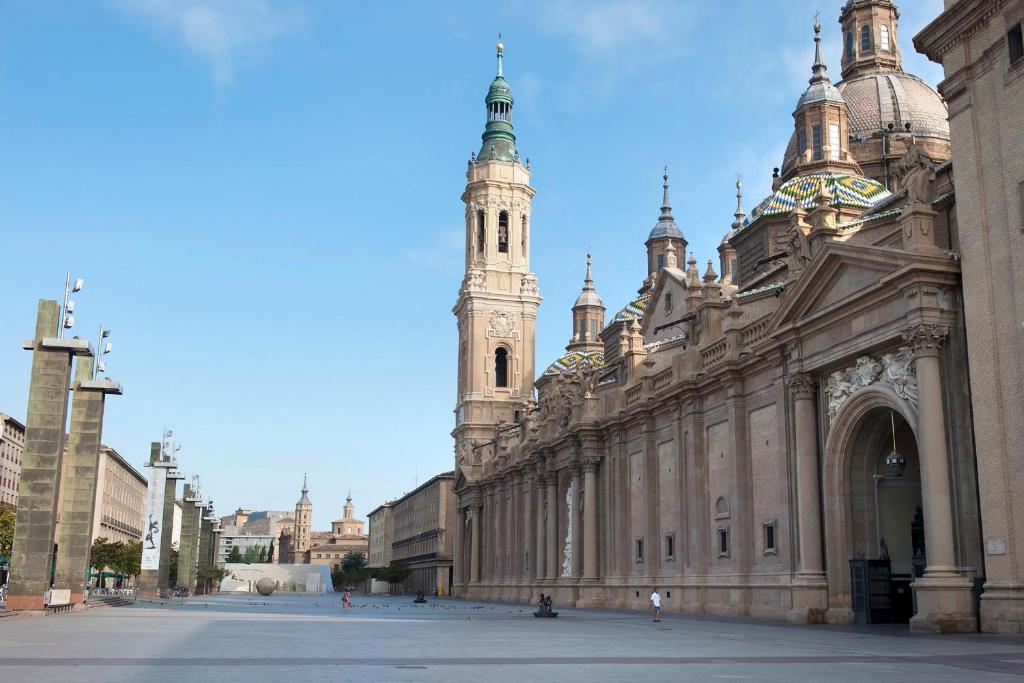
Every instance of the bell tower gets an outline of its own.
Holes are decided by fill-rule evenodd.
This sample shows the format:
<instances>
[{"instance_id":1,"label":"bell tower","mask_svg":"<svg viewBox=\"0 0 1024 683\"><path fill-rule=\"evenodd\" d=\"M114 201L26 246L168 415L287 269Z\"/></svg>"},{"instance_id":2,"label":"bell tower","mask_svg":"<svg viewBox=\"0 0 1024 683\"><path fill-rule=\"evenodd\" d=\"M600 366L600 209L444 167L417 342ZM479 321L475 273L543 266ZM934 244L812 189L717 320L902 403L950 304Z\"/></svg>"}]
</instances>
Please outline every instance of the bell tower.
<instances>
[{"instance_id":1,"label":"bell tower","mask_svg":"<svg viewBox=\"0 0 1024 683\"><path fill-rule=\"evenodd\" d=\"M470 157L467 172L467 183L461 198L466 205L465 274L453 312L458 320L458 374L455 430L456 466L471 480L475 480L481 467L491 456L492 450L481 445L494 439L497 424L510 424L521 418L525 403L532 395L535 369L535 321L540 300L536 278L529 268L532 189L528 164L521 163L512 123L513 100L511 90L503 75L503 44L497 43L497 73L486 95L486 123L479 154Z\"/></svg>"}]
</instances>

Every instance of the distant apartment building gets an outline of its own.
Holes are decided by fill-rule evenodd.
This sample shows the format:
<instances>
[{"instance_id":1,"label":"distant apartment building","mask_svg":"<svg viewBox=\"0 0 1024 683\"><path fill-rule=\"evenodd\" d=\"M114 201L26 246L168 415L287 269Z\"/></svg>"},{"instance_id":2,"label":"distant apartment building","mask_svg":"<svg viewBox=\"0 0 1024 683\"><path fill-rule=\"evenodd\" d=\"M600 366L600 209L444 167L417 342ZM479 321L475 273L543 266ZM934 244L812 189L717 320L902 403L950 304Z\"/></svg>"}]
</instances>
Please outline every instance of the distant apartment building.
<instances>
[{"instance_id":1,"label":"distant apartment building","mask_svg":"<svg viewBox=\"0 0 1024 683\"><path fill-rule=\"evenodd\" d=\"M93 523L92 539L105 538L112 542L141 542L147 489L147 479L115 450L101 445Z\"/></svg>"},{"instance_id":2,"label":"distant apartment building","mask_svg":"<svg viewBox=\"0 0 1024 683\"><path fill-rule=\"evenodd\" d=\"M225 531L225 533L233 534L238 533L247 521L249 516L253 511L249 509L238 508L234 513L220 517L221 526Z\"/></svg>"},{"instance_id":3,"label":"distant apartment building","mask_svg":"<svg viewBox=\"0 0 1024 683\"><path fill-rule=\"evenodd\" d=\"M391 564L392 556L393 530L393 504L389 502L383 504L371 512L368 517L369 543L369 554L367 566L372 569L378 569L386 567Z\"/></svg>"},{"instance_id":4,"label":"distant apartment building","mask_svg":"<svg viewBox=\"0 0 1024 683\"><path fill-rule=\"evenodd\" d=\"M452 492L455 479L454 472L447 472L434 477L404 496L392 502L392 533L391 562L404 564L413 570L403 586L406 592L422 591L428 595L436 588L440 594L449 594L452 583L453 534L455 519L455 499Z\"/></svg>"},{"instance_id":5,"label":"distant apartment building","mask_svg":"<svg viewBox=\"0 0 1024 683\"><path fill-rule=\"evenodd\" d=\"M21 466L25 437L25 425L11 416L0 413L0 503L16 506L21 473Z\"/></svg>"},{"instance_id":6,"label":"distant apartment building","mask_svg":"<svg viewBox=\"0 0 1024 683\"><path fill-rule=\"evenodd\" d=\"M280 535L282 525L286 526L294 522L293 511L283 511L264 510L250 512L246 520L239 529L239 533L244 534L276 536Z\"/></svg>"},{"instance_id":7,"label":"distant apartment building","mask_svg":"<svg viewBox=\"0 0 1024 683\"><path fill-rule=\"evenodd\" d=\"M268 535L236 534L221 534L218 540L216 559L217 564L223 566L227 561L228 556L233 549L237 547L242 555L250 548L257 547L255 548L264 547L270 549L272 543L274 543L276 554L276 537Z\"/></svg>"}]
</instances>

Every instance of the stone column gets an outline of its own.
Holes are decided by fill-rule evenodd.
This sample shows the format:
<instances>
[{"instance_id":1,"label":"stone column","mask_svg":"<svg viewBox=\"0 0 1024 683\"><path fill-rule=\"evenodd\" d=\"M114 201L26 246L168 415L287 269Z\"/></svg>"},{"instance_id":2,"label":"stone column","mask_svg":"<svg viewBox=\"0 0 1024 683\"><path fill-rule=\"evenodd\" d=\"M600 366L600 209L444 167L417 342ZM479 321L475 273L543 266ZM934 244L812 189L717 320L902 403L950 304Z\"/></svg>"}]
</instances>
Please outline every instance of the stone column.
<instances>
[{"instance_id":1,"label":"stone column","mask_svg":"<svg viewBox=\"0 0 1024 683\"><path fill-rule=\"evenodd\" d=\"M790 621L802 623L820 623L828 606L827 582L823 569L821 540L822 534L822 524L820 500L820 483L816 423L815 382L808 373L796 373L788 381L793 402L794 420L794 439L797 476L797 499L799 558L799 570L794 583L793 606L788 615Z\"/></svg>"},{"instance_id":2,"label":"stone column","mask_svg":"<svg viewBox=\"0 0 1024 683\"><path fill-rule=\"evenodd\" d=\"M92 380L94 357L82 357L77 361L67 451L63 468L64 472L60 494L61 502L61 519L55 570L55 589L70 589L70 601L75 604L83 603L90 555L94 517L97 500L96 496L105 394L122 394L120 385L110 380Z\"/></svg>"},{"instance_id":3,"label":"stone column","mask_svg":"<svg viewBox=\"0 0 1024 683\"><path fill-rule=\"evenodd\" d=\"M958 574L956 565L949 465L946 438L939 358L941 347L949 331L942 325L921 323L904 332L904 338L914 351L919 392L918 407L918 441L920 460L922 499L927 564L924 577L912 583L917 599L917 613L911 620L911 629L935 632L973 632L976 626L970 580Z\"/></svg>"},{"instance_id":4,"label":"stone column","mask_svg":"<svg viewBox=\"0 0 1024 683\"><path fill-rule=\"evenodd\" d=\"M534 520L535 509L537 505L536 486L536 476L529 473L524 473L522 481L523 485L522 491L523 557L523 569L522 578L527 579L533 578L535 574L536 533L537 529Z\"/></svg>"},{"instance_id":5,"label":"stone column","mask_svg":"<svg viewBox=\"0 0 1024 683\"><path fill-rule=\"evenodd\" d=\"M480 561L481 557L480 538L480 525L483 506L481 502L475 502L471 512L471 534L470 557L470 582L473 584L479 584L480 580Z\"/></svg>"},{"instance_id":6,"label":"stone column","mask_svg":"<svg viewBox=\"0 0 1024 683\"><path fill-rule=\"evenodd\" d=\"M21 477L9 577L8 609L41 609L44 605L45 594L51 586L51 569L54 556L55 528L67 418L68 398L72 359L76 355L92 355L86 340L57 338L61 309L57 301L39 300L34 340L27 341L24 348L34 350L32 363Z\"/></svg>"},{"instance_id":7,"label":"stone column","mask_svg":"<svg viewBox=\"0 0 1024 683\"><path fill-rule=\"evenodd\" d=\"M505 481L505 498L504 529L503 542L504 548L502 553L504 568L503 576L508 581L513 575L512 567L516 553L514 540L515 526L514 506L513 505L514 493L516 489L513 476L509 476Z\"/></svg>"},{"instance_id":8,"label":"stone column","mask_svg":"<svg viewBox=\"0 0 1024 683\"><path fill-rule=\"evenodd\" d=\"M465 579L465 556L466 552L465 539L466 512L464 508L460 506L456 508L453 560L453 582L455 586L461 586Z\"/></svg>"},{"instance_id":9,"label":"stone column","mask_svg":"<svg viewBox=\"0 0 1024 683\"><path fill-rule=\"evenodd\" d=\"M546 507L546 492L545 487L546 477L541 465L539 466L534 478L535 484L535 522L536 526L535 551L535 563L534 580L539 581L546 577L546 563L545 559L546 541L545 535L546 525L545 511Z\"/></svg>"},{"instance_id":10,"label":"stone column","mask_svg":"<svg viewBox=\"0 0 1024 683\"><path fill-rule=\"evenodd\" d=\"M555 580L558 576L558 547L557 512L559 505L557 487L557 473L549 470L546 481L547 498L546 523L546 579Z\"/></svg>"},{"instance_id":11,"label":"stone column","mask_svg":"<svg viewBox=\"0 0 1024 683\"><path fill-rule=\"evenodd\" d=\"M583 579L588 580L595 580L597 576L597 471L600 459L593 457L583 459L584 483L584 490L583 551Z\"/></svg>"},{"instance_id":12,"label":"stone column","mask_svg":"<svg viewBox=\"0 0 1024 683\"><path fill-rule=\"evenodd\" d=\"M582 574L583 560L582 556L583 520L582 498L581 493L583 488L582 469L578 462L572 467L572 480L573 532L571 540L572 555L571 572L573 578L580 578Z\"/></svg>"}]
</instances>

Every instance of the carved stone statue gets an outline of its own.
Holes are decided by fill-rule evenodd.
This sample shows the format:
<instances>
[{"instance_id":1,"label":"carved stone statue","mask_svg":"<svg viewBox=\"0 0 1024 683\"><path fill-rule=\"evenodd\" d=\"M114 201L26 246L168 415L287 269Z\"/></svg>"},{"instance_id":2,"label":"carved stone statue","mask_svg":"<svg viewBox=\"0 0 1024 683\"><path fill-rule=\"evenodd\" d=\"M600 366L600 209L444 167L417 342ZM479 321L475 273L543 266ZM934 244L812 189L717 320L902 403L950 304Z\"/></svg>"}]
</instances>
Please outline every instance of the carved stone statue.
<instances>
[{"instance_id":1,"label":"carved stone statue","mask_svg":"<svg viewBox=\"0 0 1024 683\"><path fill-rule=\"evenodd\" d=\"M898 168L902 174L902 184L907 193L910 204L921 204L930 205L934 198L934 183L936 176L936 166L919 145L914 143L898 163Z\"/></svg>"},{"instance_id":2,"label":"carved stone statue","mask_svg":"<svg viewBox=\"0 0 1024 683\"><path fill-rule=\"evenodd\" d=\"M831 373L827 382L826 389L829 422L833 421L839 409L852 394L862 388L877 383L888 384L897 396L916 404L918 396L918 388L913 353L908 347L902 347L895 352L884 354L879 361L866 355L859 357L853 366Z\"/></svg>"},{"instance_id":3,"label":"carved stone statue","mask_svg":"<svg viewBox=\"0 0 1024 683\"><path fill-rule=\"evenodd\" d=\"M807 265L811 259L810 246L807 237L798 226L794 225L789 228L787 233L788 241L787 243L789 255L787 262L790 275L798 275Z\"/></svg>"}]
</instances>

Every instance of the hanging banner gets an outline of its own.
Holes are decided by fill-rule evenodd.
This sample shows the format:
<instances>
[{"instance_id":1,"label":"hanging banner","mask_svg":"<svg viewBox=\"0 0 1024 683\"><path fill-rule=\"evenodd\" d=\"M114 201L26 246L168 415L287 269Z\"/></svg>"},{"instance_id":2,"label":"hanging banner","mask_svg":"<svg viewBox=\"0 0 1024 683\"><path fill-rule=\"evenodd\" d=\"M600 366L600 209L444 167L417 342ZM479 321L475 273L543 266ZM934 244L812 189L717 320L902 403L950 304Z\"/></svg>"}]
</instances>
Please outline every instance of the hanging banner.
<instances>
[{"instance_id":1,"label":"hanging banner","mask_svg":"<svg viewBox=\"0 0 1024 683\"><path fill-rule=\"evenodd\" d=\"M159 570L164 503L165 485L168 469L164 467L151 466L147 492L145 524L142 545L142 551L141 570Z\"/></svg>"}]
</instances>

